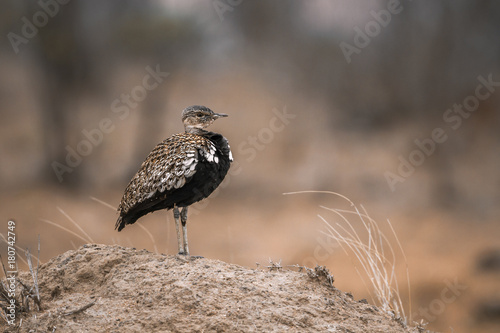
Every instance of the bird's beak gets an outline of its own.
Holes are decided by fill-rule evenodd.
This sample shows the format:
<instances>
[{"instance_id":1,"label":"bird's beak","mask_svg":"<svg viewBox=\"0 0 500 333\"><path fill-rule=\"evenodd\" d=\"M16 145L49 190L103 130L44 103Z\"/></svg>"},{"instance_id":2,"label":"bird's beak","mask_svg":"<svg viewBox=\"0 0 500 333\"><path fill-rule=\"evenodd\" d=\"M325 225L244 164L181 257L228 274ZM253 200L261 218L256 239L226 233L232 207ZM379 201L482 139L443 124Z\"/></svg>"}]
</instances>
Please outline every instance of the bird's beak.
<instances>
[{"instance_id":1,"label":"bird's beak","mask_svg":"<svg viewBox=\"0 0 500 333\"><path fill-rule=\"evenodd\" d=\"M215 113L212 115L216 118L224 117L228 117L228 114L219 113Z\"/></svg>"}]
</instances>

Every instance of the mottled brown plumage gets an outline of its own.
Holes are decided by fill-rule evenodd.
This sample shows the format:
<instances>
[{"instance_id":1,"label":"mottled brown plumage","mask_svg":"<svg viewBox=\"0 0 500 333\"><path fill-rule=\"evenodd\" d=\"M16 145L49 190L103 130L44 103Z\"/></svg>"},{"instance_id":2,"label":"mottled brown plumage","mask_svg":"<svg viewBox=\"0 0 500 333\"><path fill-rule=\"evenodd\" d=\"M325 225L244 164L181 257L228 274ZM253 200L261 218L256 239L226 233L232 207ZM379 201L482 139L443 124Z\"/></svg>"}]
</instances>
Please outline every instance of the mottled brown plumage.
<instances>
[{"instance_id":1,"label":"mottled brown plumage","mask_svg":"<svg viewBox=\"0 0 500 333\"><path fill-rule=\"evenodd\" d=\"M206 138L199 135L187 133L180 133L169 138L158 144L143 163L140 168L127 187L119 207L120 212L126 213L137 204L146 201L155 197L156 192L162 193L166 190L178 189L185 185L187 179L194 175L196 166L200 153L206 156L210 154L210 150L215 150L213 143Z\"/></svg>"},{"instance_id":2,"label":"mottled brown plumage","mask_svg":"<svg viewBox=\"0 0 500 333\"><path fill-rule=\"evenodd\" d=\"M217 118L228 116L224 114L218 114L203 106L192 106L185 109L182 114L182 118L186 132L174 135L157 145L142 164L139 170L128 184L118 208L119 216L115 227L120 231L128 224L132 224L140 217L154 211L162 209L174 209L174 215L178 236L179 254L189 255L186 227L188 206L210 195L224 179L232 160L231 152L227 141L222 135L204 130ZM182 223L182 232L179 227L179 216ZM178 207L182 207L182 212L179 213ZM181 236L183 236L184 247L182 245Z\"/></svg>"}]
</instances>

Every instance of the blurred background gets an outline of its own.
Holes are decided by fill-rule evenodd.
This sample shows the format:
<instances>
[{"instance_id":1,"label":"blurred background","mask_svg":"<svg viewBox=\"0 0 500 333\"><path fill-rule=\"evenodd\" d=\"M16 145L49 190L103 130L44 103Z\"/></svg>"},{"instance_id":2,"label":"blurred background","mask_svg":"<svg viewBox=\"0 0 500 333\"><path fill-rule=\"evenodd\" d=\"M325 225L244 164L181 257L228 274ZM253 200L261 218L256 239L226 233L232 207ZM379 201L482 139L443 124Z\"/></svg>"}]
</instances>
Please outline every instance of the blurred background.
<instances>
[{"instance_id":1,"label":"blurred background","mask_svg":"<svg viewBox=\"0 0 500 333\"><path fill-rule=\"evenodd\" d=\"M151 149L169 135L183 131L179 113L189 105L200 104L230 115L210 127L229 139L235 160L225 182L210 198L191 207L189 221L190 252L250 267L281 259L283 265L326 265L335 277L336 287L373 302L357 271L355 259L322 233L326 228L318 213L334 226L339 218L320 207L349 208L341 198L326 193L282 195L287 192L310 190L339 192L366 209L388 235L392 234L385 221L389 218L407 256L396 255L402 300L409 302L405 273L407 266L411 281L411 319L429 322L428 328L448 332L498 332L500 325L500 226L499 222L500 174L500 3L493 1L402 1L322 0L277 2L236 0L38 1L1 0L0 38L0 205L1 235L6 236L8 219L16 220L16 246L35 250L40 237L42 263L61 253L90 242L123 245L168 254L177 252L172 212L155 212L119 233L114 230L117 207L125 187ZM362 226L354 218L351 222L362 233ZM0 252L5 259L7 245L2 243ZM23 254L19 252L19 265L23 267Z\"/></svg>"}]
</instances>

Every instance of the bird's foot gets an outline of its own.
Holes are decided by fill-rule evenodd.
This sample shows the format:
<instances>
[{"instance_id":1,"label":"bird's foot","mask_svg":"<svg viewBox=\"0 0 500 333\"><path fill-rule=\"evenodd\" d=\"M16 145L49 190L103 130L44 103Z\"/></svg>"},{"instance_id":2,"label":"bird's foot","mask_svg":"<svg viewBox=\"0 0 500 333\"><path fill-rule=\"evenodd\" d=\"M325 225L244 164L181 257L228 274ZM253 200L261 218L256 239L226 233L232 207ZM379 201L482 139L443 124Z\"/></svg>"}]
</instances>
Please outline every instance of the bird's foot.
<instances>
[{"instance_id":1,"label":"bird's foot","mask_svg":"<svg viewBox=\"0 0 500 333\"><path fill-rule=\"evenodd\" d=\"M204 259L204 257L202 256L190 256L190 258L195 259Z\"/></svg>"},{"instance_id":2,"label":"bird's foot","mask_svg":"<svg viewBox=\"0 0 500 333\"><path fill-rule=\"evenodd\" d=\"M179 252L178 255L179 256L185 259L204 259L204 257L203 256L191 255L187 254L184 252Z\"/></svg>"}]
</instances>

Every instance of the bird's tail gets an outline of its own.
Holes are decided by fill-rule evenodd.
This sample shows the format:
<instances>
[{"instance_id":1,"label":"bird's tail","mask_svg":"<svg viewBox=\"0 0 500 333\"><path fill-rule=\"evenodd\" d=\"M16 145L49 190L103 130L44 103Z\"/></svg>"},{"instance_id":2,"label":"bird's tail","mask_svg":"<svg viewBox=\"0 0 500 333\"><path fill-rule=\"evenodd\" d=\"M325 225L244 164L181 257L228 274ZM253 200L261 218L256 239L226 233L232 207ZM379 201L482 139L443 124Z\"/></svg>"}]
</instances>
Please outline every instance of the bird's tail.
<instances>
[{"instance_id":1,"label":"bird's tail","mask_svg":"<svg viewBox=\"0 0 500 333\"><path fill-rule=\"evenodd\" d=\"M123 221L123 217L124 216L120 215L117 220L115 226L115 230L118 229L116 230L120 231L124 228L126 224L124 220Z\"/></svg>"},{"instance_id":2,"label":"bird's tail","mask_svg":"<svg viewBox=\"0 0 500 333\"><path fill-rule=\"evenodd\" d=\"M120 213L120 215L117 220L115 226L115 230L121 231L126 225L135 223L140 216L142 216L143 215L130 214L130 212L127 214L121 215L124 213Z\"/></svg>"}]
</instances>

